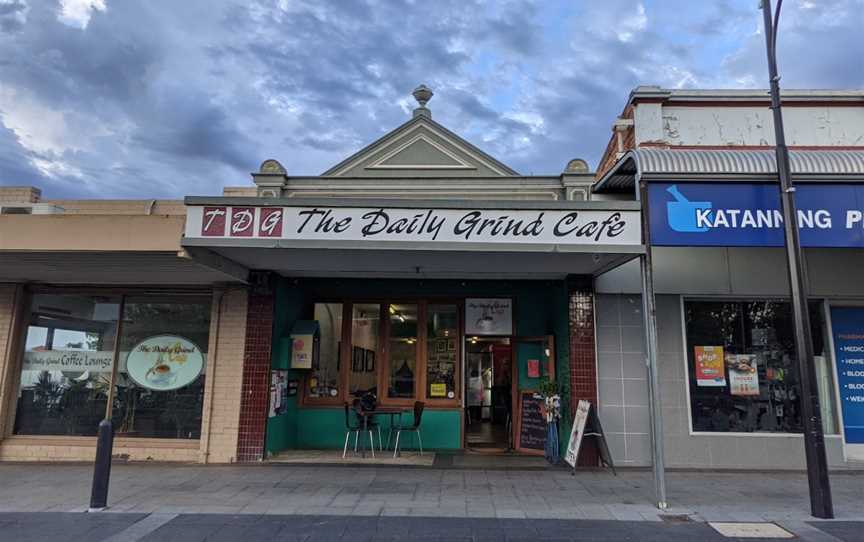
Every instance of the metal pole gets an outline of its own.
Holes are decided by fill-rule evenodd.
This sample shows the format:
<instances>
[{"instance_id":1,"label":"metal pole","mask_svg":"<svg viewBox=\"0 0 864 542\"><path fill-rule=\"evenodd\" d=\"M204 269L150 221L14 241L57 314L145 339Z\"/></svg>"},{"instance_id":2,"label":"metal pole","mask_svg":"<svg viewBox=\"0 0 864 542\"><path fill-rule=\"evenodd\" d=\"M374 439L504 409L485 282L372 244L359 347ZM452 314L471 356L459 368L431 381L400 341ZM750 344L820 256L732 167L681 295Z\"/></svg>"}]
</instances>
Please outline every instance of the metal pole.
<instances>
[{"instance_id":1,"label":"metal pole","mask_svg":"<svg viewBox=\"0 0 864 542\"><path fill-rule=\"evenodd\" d=\"M791 292L796 353L799 366L801 386L801 404L804 429L804 441L812 515L819 518L834 518L827 464L813 353L813 348L807 300L806 270L801 249L794 195L795 189L790 176L789 156L785 141L776 57L777 22L783 0L778 0L777 11L772 22L771 0L763 0L761 6L763 13L770 83L770 91L776 142L776 158L780 187L780 199L784 224L786 256Z\"/></svg>"},{"instance_id":2,"label":"metal pole","mask_svg":"<svg viewBox=\"0 0 864 542\"><path fill-rule=\"evenodd\" d=\"M119 362L120 341L122 332L122 325L125 306L125 296L122 296L118 308L118 319L115 331L111 376L107 396L107 401L105 417L100 423L98 429L96 453L94 463L94 470L89 511L99 511L106 508L109 488L114 433L112 420L115 391Z\"/></svg>"},{"instance_id":3,"label":"metal pole","mask_svg":"<svg viewBox=\"0 0 864 542\"><path fill-rule=\"evenodd\" d=\"M649 409L651 424L652 458L656 505L660 510L668 508L666 496L665 467L662 414L659 395L659 380L657 366L657 341L656 310L653 275L648 206L646 182L639 179L638 192L642 210L642 226L645 254L640 257L642 284L642 297L646 352L646 361L648 381Z\"/></svg>"}]
</instances>

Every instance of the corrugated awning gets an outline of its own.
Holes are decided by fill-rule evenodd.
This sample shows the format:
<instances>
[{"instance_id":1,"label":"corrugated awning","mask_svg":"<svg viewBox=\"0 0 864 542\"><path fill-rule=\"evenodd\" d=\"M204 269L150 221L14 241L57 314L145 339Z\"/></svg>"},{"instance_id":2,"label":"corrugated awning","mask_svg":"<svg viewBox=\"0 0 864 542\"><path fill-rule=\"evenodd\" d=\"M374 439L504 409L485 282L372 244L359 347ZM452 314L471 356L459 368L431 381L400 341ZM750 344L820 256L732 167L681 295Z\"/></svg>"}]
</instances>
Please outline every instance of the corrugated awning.
<instances>
[{"instance_id":1,"label":"corrugated awning","mask_svg":"<svg viewBox=\"0 0 864 542\"><path fill-rule=\"evenodd\" d=\"M683 175L713 176L750 178L776 175L775 150L717 150L640 148L627 152L593 187L593 192L628 192L633 190L637 176L648 176L679 177ZM849 180L864 180L864 150L790 150L791 173L800 180L814 181Z\"/></svg>"}]
</instances>

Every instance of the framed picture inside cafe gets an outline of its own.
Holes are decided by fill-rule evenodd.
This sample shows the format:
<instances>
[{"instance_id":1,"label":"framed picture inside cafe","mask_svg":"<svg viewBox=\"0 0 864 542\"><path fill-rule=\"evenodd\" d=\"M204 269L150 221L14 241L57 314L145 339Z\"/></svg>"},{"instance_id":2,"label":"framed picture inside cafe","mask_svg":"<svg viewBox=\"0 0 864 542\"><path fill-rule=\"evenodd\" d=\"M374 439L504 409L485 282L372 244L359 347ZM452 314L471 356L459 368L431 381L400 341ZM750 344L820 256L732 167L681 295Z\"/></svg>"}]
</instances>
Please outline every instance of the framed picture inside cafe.
<instances>
[{"instance_id":1,"label":"framed picture inside cafe","mask_svg":"<svg viewBox=\"0 0 864 542\"><path fill-rule=\"evenodd\" d=\"M513 335L513 300L509 298L467 298L465 302L465 335Z\"/></svg>"}]
</instances>

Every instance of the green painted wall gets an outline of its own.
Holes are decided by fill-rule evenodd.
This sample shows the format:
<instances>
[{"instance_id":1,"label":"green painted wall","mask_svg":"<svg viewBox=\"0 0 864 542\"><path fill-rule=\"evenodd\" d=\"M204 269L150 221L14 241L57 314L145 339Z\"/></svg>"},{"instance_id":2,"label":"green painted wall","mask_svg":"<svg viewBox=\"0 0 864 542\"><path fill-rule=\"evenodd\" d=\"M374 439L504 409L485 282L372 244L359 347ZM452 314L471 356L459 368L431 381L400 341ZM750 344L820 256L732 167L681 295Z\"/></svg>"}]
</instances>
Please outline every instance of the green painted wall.
<instances>
[{"instance_id":1,"label":"green painted wall","mask_svg":"<svg viewBox=\"0 0 864 542\"><path fill-rule=\"evenodd\" d=\"M273 368L287 368L290 352L290 342L284 340L297 319L311 319L314 303L354 298L381 298L446 297L453 299L469 297L510 297L514 299L515 335L536 336L555 334L556 368L559 383L564 384L569 373L568 307L564 281L389 280L383 279L305 279L283 278L277 282L274 330ZM341 448L344 442L344 411L340 408L306 408L298 405L299 397L289 399L288 412L269 419L267 425L266 452L273 453L292 448ZM424 449L455 449L461 446L460 410L429 410L424 413L422 428ZM537 354L517 355L521 388L525 374L525 387L532 384L527 377L526 361ZM289 377L302 381L303 371L289 371ZM566 434L562 428L562 439L566 442Z\"/></svg>"},{"instance_id":2,"label":"green painted wall","mask_svg":"<svg viewBox=\"0 0 864 542\"><path fill-rule=\"evenodd\" d=\"M343 447L346 431L344 409L326 408L300 408L297 427L297 448L306 449L330 449ZM424 449L458 449L461 445L461 433L459 432L461 419L459 410L434 410L428 409L422 414L421 427L421 435ZM382 438L387 439L386 431L389 426L389 416L379 417L382 428ZM416 442L411 436L404 441L400 441L400 447L411 449L416 448ZM403 417L403 424L410 424L413 420L413 414L408 414Z\"/></svg>"}]
</instances>

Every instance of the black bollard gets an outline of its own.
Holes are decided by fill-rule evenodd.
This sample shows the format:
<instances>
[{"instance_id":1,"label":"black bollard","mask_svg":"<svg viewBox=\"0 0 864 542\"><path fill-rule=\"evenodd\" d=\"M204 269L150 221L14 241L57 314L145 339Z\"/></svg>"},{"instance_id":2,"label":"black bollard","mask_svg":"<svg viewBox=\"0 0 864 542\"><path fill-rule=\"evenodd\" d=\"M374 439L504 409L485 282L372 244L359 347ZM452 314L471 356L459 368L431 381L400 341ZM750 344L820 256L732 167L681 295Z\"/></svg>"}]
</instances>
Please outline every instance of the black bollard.
<instances>
[{"instance_id":1,"label":"black bollard","mask_svg":"<svg viewBox=\"0 0 864 542\"><path fill-rule=\"evenodd\" d=\"M90 510L95 511L105 509L107 505L108 491L109 487L114 434L112 420L105 419L100 422L98 430L96 454L95 459L93 480L91 493Z\"/></svg>"}]
</instances>

